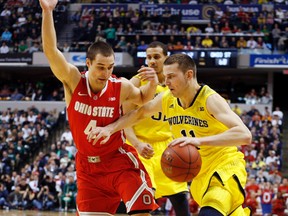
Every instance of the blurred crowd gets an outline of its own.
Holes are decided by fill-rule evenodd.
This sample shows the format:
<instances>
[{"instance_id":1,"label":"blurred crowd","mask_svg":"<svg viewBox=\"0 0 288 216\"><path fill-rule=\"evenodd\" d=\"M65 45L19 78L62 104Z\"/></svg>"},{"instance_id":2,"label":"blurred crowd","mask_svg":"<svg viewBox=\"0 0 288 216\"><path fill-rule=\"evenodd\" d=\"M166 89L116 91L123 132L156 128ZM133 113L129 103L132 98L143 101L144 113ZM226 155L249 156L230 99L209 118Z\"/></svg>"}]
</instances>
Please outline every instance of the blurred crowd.
<instances>
[{"instance_id":1,"label":"blurred crowd","mask_svg":"<svg viewBox=\"0 0 288 216\"><path fill-rule=\"evenodd\" d=\"M210 15L210 21L203 23L182 24L181 19L181 15L174 15L167 6L161 15L156 11L151 15L145 8L141 10L137 9L128 8L127 11L120 7L112 9L110 7L97 9L94 7L83 7L78 11L70 12L73 14L66 13L69 9L70 1L60 1L55 11L55 21L56 25L61 20L70 20L73 36L72 41L61 42L58 46L63 52L78 51L86 51L87 47L93 42L99 40L105 40L111 44L117 52L128 52L133 56L137 50L144 50L151 41L158 40L168 44L170 50L190 50L200 48L226 48L249 49L260 49L265 50L287 52L288 46L288 11L280 8L275 9L270 7L264 8L258 14L252 11L245 11L240 7L238 12L224 11L218 6ZM8 0L6 4L0 4L0 28L1 42L0 53L32 53L36 51L42 51L40 34L41 24L41 14L39 5L37 1ZM198 0L192 1L169 1L166 3L197 4L205 3L240 4L257 4L284 5L288 2L283 0L272 1L264 0L259 1L233 0L204 1ZM161 1L138 1L150 4L164 3ZM93 3L101 3L101 1L89 1ZM136 2L122 1L129 3L134 3ZM114 1L120 4L121 1ZM58 33L61 33L61 27Z\"/></svg>"},{"instance_id":2,"label":"blurred crowd","mask_svg":"<svg viewBox=\"0 0 288 216\"><path fill-rule=\"evenodd\" d=\"M52 78L52 80L48 81L48 80L41 82L43 81L36 81L26 82L22 80L18 80L8 81L6 80L0 81L0 100L21 101L21 100L30 101L63 101L64 95L63 85L59 82L56 80Z\"/></svg>"},{"instance_id":3,"label":"blurred crowd","mask_svg":"<svg viewBox=\"0 0 288 216\"><path fill-rule=\"evenodd\" d=\"M60 168L63 175L72 173L72 169L68 167L68 163L75 153L75 149L67 147L72 145L71 137L65 130L59 139L58 145L49 143L49 138L54 132L59 120L59 114L54 110L48 112L44 110L38 110L36 107L32 106L26 110L17 109L13 110L10 108L0 112L0 207L7 209L28 209L51 210L57 207L56 203L57 194L61 200L59 188L63 188L63 194L65 190L69 190L66 185L60 172ZM41 150L48 145L51 149L44 154ZM75 179L71 180L67 177L67 184L73 182L75 185ZM57 177L60 184L54 184ZM62 157L61 164L63 166L58 166ZM57 157L60 160L56 161ZM66 150L66 146L69 151Z\"/></svg>"}]
</instances>

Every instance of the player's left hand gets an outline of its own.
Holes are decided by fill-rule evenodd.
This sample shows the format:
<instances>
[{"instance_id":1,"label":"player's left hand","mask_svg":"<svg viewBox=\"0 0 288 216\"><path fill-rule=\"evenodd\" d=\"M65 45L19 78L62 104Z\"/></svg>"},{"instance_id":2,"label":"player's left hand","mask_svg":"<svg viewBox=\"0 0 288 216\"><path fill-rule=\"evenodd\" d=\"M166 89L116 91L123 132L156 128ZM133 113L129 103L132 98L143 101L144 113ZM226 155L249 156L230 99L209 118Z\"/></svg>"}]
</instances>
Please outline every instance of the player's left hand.
<instances>
[{"instance_id":1,"label":"player's left hand","mask_svg":"<svg viewBox=\"0 0 288 216\"><path fill-rule=\"evenodd\" d=\"M174 139L172 142L171 141L169 145L173 145L172 146L180 144L178 145L183 146L190 144L196 146L194 147L198 147L200 146L200 142L199 139L192 137L182 137Z\"/></svg>"},{"instance_id":2,"label":"player's left hand","mask_svg":"<svg viewBox=\"0 0 288 216\"><path fill-rule=\"evenodd\" d=\"M98 140L103 139L100 143L101 144L105 144L109 139L111 135L111 132L105 127L97 127L93 129L88 133L87 138L89 143L90 142L93 140L92 146L96 144Z\"/></svg>"},{"instance_id":3,"label":"player's left hand","mask_svg":"<svg viewBox=\"0 0 288 216\"><path fill-rule=\"evenodd\" d=\"M154 154L154 150L153 148L150 144L146 143L140 143L135 147L140 155L146 159L149 159L153 157L155 153Z\"/></svg>"}]
</instances>

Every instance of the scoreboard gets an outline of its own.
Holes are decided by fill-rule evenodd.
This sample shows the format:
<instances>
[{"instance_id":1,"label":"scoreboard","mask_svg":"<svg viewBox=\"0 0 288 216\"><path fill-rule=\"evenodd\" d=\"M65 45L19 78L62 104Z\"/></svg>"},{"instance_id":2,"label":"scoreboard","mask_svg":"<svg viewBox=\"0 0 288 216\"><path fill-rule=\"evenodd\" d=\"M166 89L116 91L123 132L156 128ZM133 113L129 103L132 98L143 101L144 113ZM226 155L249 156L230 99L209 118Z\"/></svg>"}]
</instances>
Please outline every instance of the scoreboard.
<instances>
[{"instance_id":1,"label":"scoreboard","mask_svg":"<svg viewBox=\"0 0 288 216\"><path fill-rule=\"evenodd\" d=\"M189 55L195 62L198 68L237 68L237 49L197 49L189 51L185 50L177 50L169 51L169 55L177 53L183 53ZM144 51L138 51L137 54L138 64L141 65L145 64L146 52Z\"/></svg>"}]
</instances>

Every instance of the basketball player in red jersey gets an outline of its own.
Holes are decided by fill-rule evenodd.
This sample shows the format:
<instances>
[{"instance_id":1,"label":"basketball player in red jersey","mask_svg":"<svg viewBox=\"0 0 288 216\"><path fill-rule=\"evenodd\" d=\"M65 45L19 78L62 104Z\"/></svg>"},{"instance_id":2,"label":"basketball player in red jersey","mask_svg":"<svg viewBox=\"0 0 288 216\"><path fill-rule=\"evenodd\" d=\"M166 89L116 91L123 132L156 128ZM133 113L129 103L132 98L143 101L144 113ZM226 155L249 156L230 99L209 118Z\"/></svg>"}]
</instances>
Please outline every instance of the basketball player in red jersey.
<instances>
[{"instance_id":1,"label":"basketball player in red jersey","mask_svg":"<svg viewBox=\"0 0 288 216\"><path fill-rule=\"evenodd\" d=\"M86 62L88 68L87 72L80 73L77 67L67 62L64 56L57 48L57 42L53 16L53 11L58 1L56 0L39 0L42 8L42 33L43 49L54 75L63 83L67 108L69 122L74 141L78 150L76 156L77 184L78 189L77 200L77 215L81 216L88 215L114 215L121 200L125 203L127 211L130 215L147 216L158 207L153 198L153 193L150 179L134 148L124 143L125 138L121 130L111 138L109 144L103 145L98 144L92 145L87 139L87 135L91 130L97 126L105 126L115 121L120 117L122 112L121 105L123 101L129 101L138 105L142 105L154 97L158 81L155 71L151 68L143 67L138 71L142 79L150 81L147 85L139 89L126 79L119 79L112 75L115 57L112 49L106 42L97 42L88 47Z\"/></svg>"}]
</instances>

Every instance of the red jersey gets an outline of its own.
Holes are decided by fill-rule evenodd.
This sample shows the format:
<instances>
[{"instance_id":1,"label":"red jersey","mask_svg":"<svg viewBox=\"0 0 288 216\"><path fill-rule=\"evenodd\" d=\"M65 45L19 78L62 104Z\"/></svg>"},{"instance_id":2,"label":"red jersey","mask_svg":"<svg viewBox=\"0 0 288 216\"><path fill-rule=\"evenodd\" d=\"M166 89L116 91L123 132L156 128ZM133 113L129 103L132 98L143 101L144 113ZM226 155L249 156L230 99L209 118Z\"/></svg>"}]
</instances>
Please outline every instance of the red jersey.
<instances>
[{"instance_id":1,"label":"red jersey","mask_svg":"<svg viewBox=\"0 0 288 216\"><path fill-rule=\"evenodd\" d=\"M268 189L264 189L261 194L261 203L266 204L271 204L273 199L274 194L272 190Z\"/></svg>"},{"instance_id":2,"label":"red jersey","mask_svg":"<svg viewBox=\"0 0 288 216\"><path fill-rule=\"evenodd\" d=\"M90 89L87 76L88 72L82 74L82 76L77 86L72 95L70 103L67 109L69 122L74 141L78 152L83 156L104 156L111 152L115 152L119 147L123 145L125 138L122 130L114 133L106 144L100 145L99 141L94 145L87 140L87 136L90 131L97 126L105 126L117 120L121 116L122 112L120 101L121 80L113 76L110 77L106 85L102 91L96 94L93 93Z\"/></svg>"},{"instance_id":3,"label":"red jersey","mask_svg":"<svg viewBox=\"0 0 288 216\"><path fill-rule=\"evenodd\" d=\"M278 188L278 192L281 192L283 194L287 194L288 192L288 185L285 185L281 184Z\"/></svg>"},{"instance_id":4,"label":"red jersey","mask_svg":"<svg viewBox=\"0 0 288 216\"><path fill-rule=\"evenodd\" d=\"M245 205L243 206L248 207L251 209L252 214L255 214L257 210L258 206L258 202L257 202L256 198L252 198L250 197L245 200Z\"/></svg>"},{"instance_id":5,"label":"red jersey","mask_svg":"<svg viewBox=\"0 0 288 216\"><path fill-rule=\"evenodd\" d=\"M256 193L257 193L260 188L259 185L255 184L250 184L252 185L247 185L245 189L248 194L249 195L250 195L252 191Z\"/></svg>"},{"instance_id":6,"label":"red jersey","mask_svg":"<svg viewBox=\"0 0 288 216\"><path fill-rule=\"evenodd\" d=\"M283 198L276 198L278 199L274 199L272 202L272 213L278 216L284 216L285 214L286 205L285 204L285 199Z\"/></svg>"}]
</instances>

